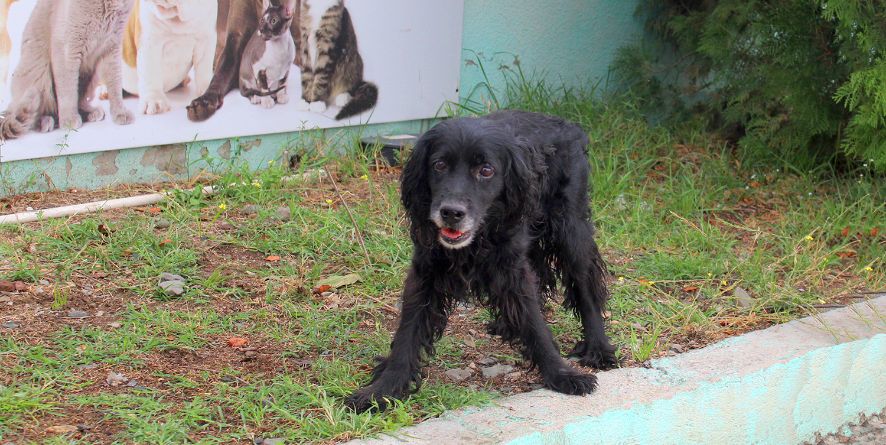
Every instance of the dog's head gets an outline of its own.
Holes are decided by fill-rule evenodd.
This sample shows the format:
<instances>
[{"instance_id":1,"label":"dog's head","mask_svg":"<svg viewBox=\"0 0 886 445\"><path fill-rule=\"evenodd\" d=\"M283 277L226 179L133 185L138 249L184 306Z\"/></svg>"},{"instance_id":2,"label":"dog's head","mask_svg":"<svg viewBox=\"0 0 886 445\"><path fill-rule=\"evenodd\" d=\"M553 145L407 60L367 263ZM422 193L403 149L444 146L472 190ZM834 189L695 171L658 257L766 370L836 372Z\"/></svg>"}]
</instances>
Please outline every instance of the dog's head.
<instances>
[{"instance_id":1,"label":"dog's head","mask_svg":"<svg viewBox=\"0 0 886 445\"><path fill-rule=\"evenodd\" d=\"M498 124L475 118L462 118L442 122L420 137L404 168L401 179L401 199L411 220L413 241L427 247L437 243L447 248L458 249L468 246L484 228L514 223L523 217L531 214L527 207L534 205L537 186L525 142Z\"/></svg>"}]
</instances>

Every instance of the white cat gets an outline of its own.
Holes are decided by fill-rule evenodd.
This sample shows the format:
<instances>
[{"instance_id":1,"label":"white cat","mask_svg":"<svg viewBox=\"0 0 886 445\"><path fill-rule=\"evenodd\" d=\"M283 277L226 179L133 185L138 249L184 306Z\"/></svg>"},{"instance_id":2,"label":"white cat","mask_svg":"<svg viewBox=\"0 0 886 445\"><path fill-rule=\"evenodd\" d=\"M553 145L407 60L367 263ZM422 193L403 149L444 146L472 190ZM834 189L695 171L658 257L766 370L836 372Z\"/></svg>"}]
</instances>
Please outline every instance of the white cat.
<instances>
[{"instance_id":1,"label":"white cat","mask_svg":"<svg viewBox=\"0 0 886 445\"><path fill-rule=\"evenodd\" d=\"M184 83L189 83L189 71L194 68L195 95L199 96L205 92L211 79L217 40L216 22L219 0L139 0L126 30L123 54L123 87L126 92L139 96L139 108L146 114L157 114L169 111L170 106L165 93Z\"/></svg>"}]
</instances>

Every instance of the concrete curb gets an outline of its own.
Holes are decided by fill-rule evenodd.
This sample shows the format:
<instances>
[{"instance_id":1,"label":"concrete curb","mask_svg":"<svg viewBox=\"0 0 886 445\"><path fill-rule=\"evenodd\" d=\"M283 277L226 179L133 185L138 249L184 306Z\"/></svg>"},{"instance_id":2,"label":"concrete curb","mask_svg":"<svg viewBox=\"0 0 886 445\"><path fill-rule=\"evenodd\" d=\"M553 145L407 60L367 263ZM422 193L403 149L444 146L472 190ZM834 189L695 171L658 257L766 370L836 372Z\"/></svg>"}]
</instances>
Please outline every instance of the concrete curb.
<instances>
[{"instance_id":1,"label":"concrete curb","mask_svg":"<svg viewBox=\"0 0 886 445\"><path fill-rule=\"evenodd\" d=\"M650 368L624 368L598 374L600 388L590 396L572 398L543 389L498 400L493 407L460 409L382 438L349 442L349 444L489 444L532 445L539 444L740 443L791 444L814 440L817 434L829 434L864 415L880 413L886 406L886 296L725 340L701 349L654 361Z\"/></svg>"}]
</instances>

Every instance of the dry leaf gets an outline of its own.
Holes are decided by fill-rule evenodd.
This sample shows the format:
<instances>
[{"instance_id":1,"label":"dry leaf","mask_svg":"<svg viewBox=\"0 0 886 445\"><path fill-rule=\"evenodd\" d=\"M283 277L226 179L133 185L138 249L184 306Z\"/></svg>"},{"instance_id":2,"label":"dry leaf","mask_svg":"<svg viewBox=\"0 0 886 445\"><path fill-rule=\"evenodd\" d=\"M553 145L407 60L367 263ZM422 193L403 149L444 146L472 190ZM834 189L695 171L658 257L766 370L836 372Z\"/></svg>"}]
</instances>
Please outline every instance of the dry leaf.
<instances>
[{"instance_id":1,"label":"dry leaf","mask_svg":"<svg viewBox=\"0 0 886 445\"><path fill-rule=\"evenodd\" d=\"M682 288L683 291L689 293L695 292L699 290L699 287L695 285L687 285Z\"/></svg>"},{"instance_id":2,"label":"dry leaf","mask_svg":"<svg viewBox=\"0 0 886 445\"><path fill-rule=\"evenodd\" d=\"M153 215L157 215L161 213L163 211L158 207L150 207L148 210L149 213Z\"/></svg>"},{"instance_id":3,"label":"dry leaf","mask_svg":"<svg viewBox=\"0 0 886 445\"><path fill-rule=\"evenodd\" d=\"M159 244L160 247L163 247L173 242L172 241L171 239L163 239Z\"/></svg>"},{"instance_id":4,"label":"dry leaf","mask_svg":"<svg viewBox=\"0 0 886 445\"><path fill-rule=\"evenodd\" d=\"M842 229L841 234L843 237L847 237L848 236L850 231L850 227L848 226L847 226Z\"/></svg>"},{"instance_id":5,"label":"dry leaf","mask_svg":"<svg viewBox=\"0 0 886 445\"><path fill-rule=\"evenodd\" d=\"M74 433L78 431L78 427L73 425L54 425L56 426L51 426L46 429L47 434L69 434Z\"/></svg>"},{"instance_id":6,"label":"dry leaf","mask_svg":"<svg viewBox=\"0 0 886 445\"><path fill-rule=\"evenodd\" d=\"M266 256L266 261L271 262L279 262L281 259L281 257L276 255L271 255L267 257Z\"/></svg>"},{"instance_id":7,"label":"dry leaf","mask_svg":"<svg viewBox=\"0 0 886 445\"><path fill-rule=\"evenodd\" d=\"M877 227L875 227L871 229L870 232L871 237L875 237L877 236L879 232L879 228Z\"/></svg>"},{"instance_id":8,"label":"dry leaf","mask_svg":"<svg viewBox=\"0 0 886 445\"><path fill-rule=\"evenodd\" d=\"M849 258L855 257L856 256L856 252L852 251L842 251L844 252L839 252L838 251L837 256L844 259Z\"/></svg>"},{"instance_id":9,"label":"dry leaf","mask_svg":"<svg viewBox=\"0 0 886 445\"><path fill-rule=\"evenodd\" d=\"M326 285L332 288L340 288L360 281L363 279L357 274L349 274L342 276L330 276L325 279L318 282L317 287Z\"/></svg>"},{"instance_id":10,"label":"dry leaf","mask_svg":"<svg viewBox=\"0 0 886 445\"><path fill-rule=\"evenodd\" d=\"M313 293L316 294L321 294L324 292L330 291L333 287L327 284L323 284L325 285L319 285L313 288Z\"/></svg>"},{"instance_id":11,"label":"dry leaf","mask_svg":"<svg viewBox=\"0 0 886 445\"><path fill-rule=\"evenodd\" d=\"M240 337L232 337L227 340L228 345L233 348L235 348L242 347L248 344L248 339Z\"/></svg>"},{"instance_id":12,"label":"dry leaf","mask_svg":"<svg viewBox=\"0 0 886 445\"><path fill-rule=\"evenodd\" d=\"M13 292L17 289L16 288L14 283L9 281L0 281L0 292Z\"/></svg>"}]
</instances>

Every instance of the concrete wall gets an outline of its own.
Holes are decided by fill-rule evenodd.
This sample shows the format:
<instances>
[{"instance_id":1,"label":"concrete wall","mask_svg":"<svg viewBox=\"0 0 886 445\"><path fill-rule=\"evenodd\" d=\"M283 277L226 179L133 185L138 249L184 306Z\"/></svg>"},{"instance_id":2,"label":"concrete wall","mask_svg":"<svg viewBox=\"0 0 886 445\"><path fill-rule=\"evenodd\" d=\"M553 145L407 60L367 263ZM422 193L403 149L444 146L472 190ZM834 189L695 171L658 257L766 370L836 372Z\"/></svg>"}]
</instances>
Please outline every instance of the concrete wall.
<instances>
[{"instance_id":1,"label":"concrete wall","mask_svg":"<svg viewBox=\"0 0 886 445\"><path fill-rule=\"evenodd\" d=\"M481 100L489 91L477 87L485 80L475 59L480 56L494 89L501 86L503 71L513 67L514 57L518 55L523 71L528 74L545 74L550 81L583 86L590 82L605 81L616 48L640 38L643 26L633 15L637 0L615 1L591 0L465 0L463 39L464 52L460 93L463 99ZM267 160L279 158L284 149L296 151L320 138L331 138L337 142L333 148L341 150L359 136L386 133L421 132L434 122L425 120L352 128L250 137L246 134L238 140L211 141L68 156L0 164L0 196L46 189L95 188L114 184L185 179L212 165L221 168L230 161L240 159L255 167L264 166Z\"/></svg>"}]
</instances>

